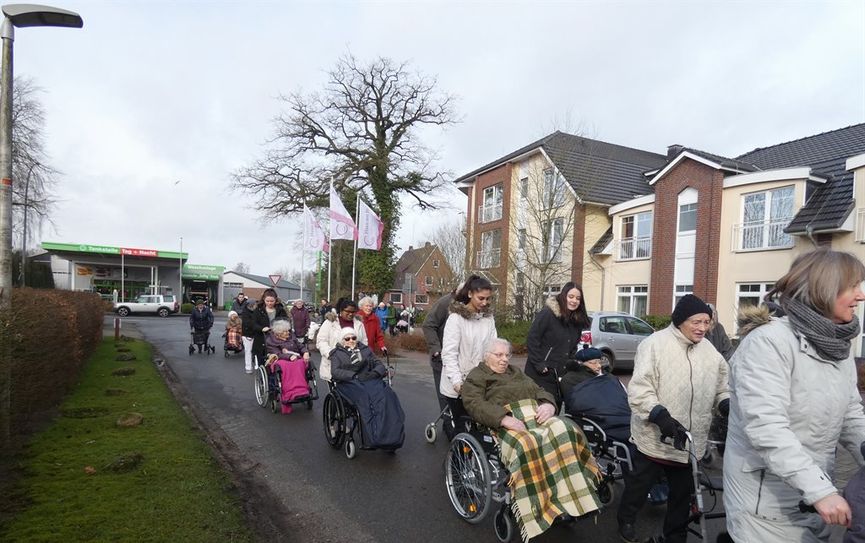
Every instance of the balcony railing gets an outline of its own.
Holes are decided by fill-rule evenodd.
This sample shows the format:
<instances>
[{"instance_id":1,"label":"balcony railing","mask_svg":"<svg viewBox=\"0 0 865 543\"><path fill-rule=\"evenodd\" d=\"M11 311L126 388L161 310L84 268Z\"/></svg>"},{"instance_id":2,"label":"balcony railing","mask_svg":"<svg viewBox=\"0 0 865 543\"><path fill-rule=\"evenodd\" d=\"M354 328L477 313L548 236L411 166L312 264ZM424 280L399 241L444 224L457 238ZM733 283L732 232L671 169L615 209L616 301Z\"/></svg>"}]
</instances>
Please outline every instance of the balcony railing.
<instances>
[{"instance_id":1,"label":"balcony railing","mask_svg":"<svg viewBox=\"0 0 865 543\"><path fill-rule=\"evenodd\" d=\"M490 204L479 206L478 218L480 224L491 222L502 218L502 209L503 207L501 203Z\"/></svg>"},{"instance_id":2,"label":"balcony railing","mask_svg":"<svg viewBox=\"0 0 865 543\"><path fill-rule=\"evenodd\" d=\"M793 247L794 243L791 235L784 233L784 229L788 226L792 217L783 219L736 224L733 228L734 250L741 251L787 248Z\"/></svg>"},{"instance_id":3,"label":"balcony railing","mask_svg":"<svg viewBox=\"0 0 865 543\"><path fill-rule=\"evenodd\" d=\"M643 237L637 238L633 238L624 238L619 241L619 260L627 260L646 259L651 257L652 237Z\"/></svg>"},{"instance_id":4,"label":"balcony railing","mask_svg":"<svg viewBox=\"0 0 865 543\"><path fill-rule=\"evenodd\" d=\"M480 269L486 269L499 267L501 262L501 248L498 248L487 251L477 251L476 266Z\"/></svg>"}]
</instances>

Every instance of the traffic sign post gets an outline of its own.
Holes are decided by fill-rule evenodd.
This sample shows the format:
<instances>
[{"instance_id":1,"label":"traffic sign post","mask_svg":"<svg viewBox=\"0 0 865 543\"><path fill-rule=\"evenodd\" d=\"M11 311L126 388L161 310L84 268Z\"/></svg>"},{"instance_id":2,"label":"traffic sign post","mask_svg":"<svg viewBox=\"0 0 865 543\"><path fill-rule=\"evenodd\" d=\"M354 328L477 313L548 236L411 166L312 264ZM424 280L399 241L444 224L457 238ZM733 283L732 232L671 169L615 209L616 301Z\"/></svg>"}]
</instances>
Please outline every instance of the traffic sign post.
<instances>
[{"instance_id":1,"label":"traffic sign post","mask_svg":"<svg viewBox=\"0 0 865 543\"><path fill-rule=\"evenodd\" d=\"M272 274L274 275L269 275L269 279L270 279L274 287L276 287L281 279L282 276L278 274Z\"/></svg>"}]
</instances>

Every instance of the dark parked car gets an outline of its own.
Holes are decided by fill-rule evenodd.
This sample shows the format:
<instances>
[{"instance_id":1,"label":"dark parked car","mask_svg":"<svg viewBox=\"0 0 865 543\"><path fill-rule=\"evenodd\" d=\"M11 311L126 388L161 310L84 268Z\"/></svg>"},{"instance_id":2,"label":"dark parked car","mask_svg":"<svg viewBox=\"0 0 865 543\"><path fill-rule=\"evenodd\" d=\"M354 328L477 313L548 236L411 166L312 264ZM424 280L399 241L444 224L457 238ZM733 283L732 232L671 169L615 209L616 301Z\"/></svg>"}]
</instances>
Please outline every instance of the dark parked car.
<instances>
[{"instance_id":1,"label":"dark parked car","mask_svg":"<svg viewBox=\"0 0 865 543\"><path fill-rule=\"evenodd\" d=\"M600 350L605 354L602 363L610 369L633 369L634 360L637 347L641 341L653 333L654 329L646 322L629 314L620 312L596 312L590 314L591 326L590 330L584 331L580 341Z\"/></svg>"}]
</instances>

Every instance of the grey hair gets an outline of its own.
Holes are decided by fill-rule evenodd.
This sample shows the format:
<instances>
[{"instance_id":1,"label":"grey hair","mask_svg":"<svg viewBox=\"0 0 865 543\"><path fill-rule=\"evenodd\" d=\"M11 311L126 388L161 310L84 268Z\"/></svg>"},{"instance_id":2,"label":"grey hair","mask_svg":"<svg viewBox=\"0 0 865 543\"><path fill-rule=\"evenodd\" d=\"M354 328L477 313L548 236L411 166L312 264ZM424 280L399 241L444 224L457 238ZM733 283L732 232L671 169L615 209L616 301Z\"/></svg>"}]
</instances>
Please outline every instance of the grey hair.
<instances>
[{"instance_id":1,"label":"grey hair","mask_svg":"<svg viewBox=\"0 0 865 543\"><path fill-rule=\"evenodd\" d=\"M274 321L271 327L272 331L276 334L283 334L291 332L291 323L287 320L283 319L279 319Z\"/></svg>"},{"instance_id":2,"label":"grey hair","mask_svg":"<svg viewBox=\"0 0 865 543\"><path fill-rule=\"evenodd\" d=\"M489 340L486 344L484 352L487 353L492 353L495 347L496 346L501 344L506 345L509 353L513 352L512 351L512 345L510 341L504 338L498 337Z\"/></svg>"},{"instance_id":3,"label":"grey hair","mask_svg":"<svg viewBox=\"0 0 865 543\"><path fill-rule=\"evenodd\" d=\"M367 304L375 306L375 302L374 301L371 297L367 296L366 296L362 298L361 298L358 303L358 308L359 308Z\"/></svg>"}]
</instances>

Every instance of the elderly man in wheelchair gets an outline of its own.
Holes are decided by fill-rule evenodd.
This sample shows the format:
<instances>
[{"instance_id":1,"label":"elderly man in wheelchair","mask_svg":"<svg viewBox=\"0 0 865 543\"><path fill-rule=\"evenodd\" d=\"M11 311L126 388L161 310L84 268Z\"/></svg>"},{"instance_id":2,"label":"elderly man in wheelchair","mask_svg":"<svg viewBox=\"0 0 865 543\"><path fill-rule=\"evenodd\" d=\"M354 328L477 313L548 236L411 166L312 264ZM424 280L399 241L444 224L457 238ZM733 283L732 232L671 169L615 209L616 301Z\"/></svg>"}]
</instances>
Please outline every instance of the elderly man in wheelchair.
<instances>
[{"instance_id":1,"label":"elderly man in wheelchair","mask_svg":"<svg viewBox=\"0 0 865 543\"><path fill-rule=\"evenodd\" d=\"M555 399L520 370L509 363L511 354L510 343L498 337L490 341L485 350L484 362L468 374L461 391L463 404L473 422L451 442L446 464L448 493L454 508L467 522L480 522L489 510L492 502L503 503L495 518L496 534L502 542L511 539L514 517L525 541L543 533L561 516L579 517L598 510L601 506L596 494L600 473L582 432L572 421L554 416L556 412Z\"/></svg>"}]
</instances>

